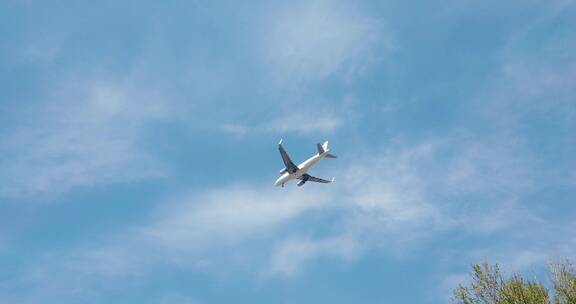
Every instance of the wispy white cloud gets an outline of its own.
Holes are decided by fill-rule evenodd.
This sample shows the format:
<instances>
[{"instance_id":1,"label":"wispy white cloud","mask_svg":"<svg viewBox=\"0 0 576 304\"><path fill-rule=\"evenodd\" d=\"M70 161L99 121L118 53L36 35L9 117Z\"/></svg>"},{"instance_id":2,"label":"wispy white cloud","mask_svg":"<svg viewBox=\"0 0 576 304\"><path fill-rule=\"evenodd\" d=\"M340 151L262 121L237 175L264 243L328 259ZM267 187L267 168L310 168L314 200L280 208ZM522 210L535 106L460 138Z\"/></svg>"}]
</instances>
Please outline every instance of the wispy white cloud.
<instances>
[{"instance_id":1,"label":"wispy white cloud","mask_svg":"<svg viewBox=\"0 0 576 304\"><path fill-rule=\"evenodd\" d=\"M291 239L285 240L276 245L271 254L270 263L269 267L265 270L264 275L268 276L272 275L289 276L294 276L300 274L307 263L321 257L332 257L349 261L358 258L360 248L354 239L341 236L317 240L309 239Z\"/></svg>"},{"instance_id":2,"label":"wispy white cloud","mask_svg":"<svg viewBox=\"0 0 576 304\"><path fill-rule=\"evenodd\" d=\"M169 210L163 211L156 222L144 229L144 237L155 243L165 244L169 247L191 244L190 249L198 249L241 241L245 241L252 237L265 237L271 233L279 226L308 212L325 206L333 197L326 191L298 191L294 189L281 193L275 189L271 190L259 190L255 188L232 188L216 190L200 196L192 195L178 199L174 206Z\"/></svg>"},{"instance_id":3,"label":"wispy white cloud","mask_svg":"<svg viewBox=\"0 0 576 304\"><path fill-rule=\"evenodd\" d=\"M404 252L442 232L466 226L467 221L479 222L484 217L505 222L510 218L505 216L494 219L491 213L481 208L452 211L453 207L462 203L457 199L443 200L438 193L452 193L442 180L453 175L450 170L459 170L460 166L452 164L452 160L436 163L437 156L445 151L437 142L410 148L400 147L381 150L369 157L361 157L362 161L343 165L339 171L339 182L328 187L314 187L262 190L259 185L221 188L179 196L165 201L148 222L129 229L97 245L81 249L65 258L68 271L91 274L96 276L115 277L146 275L147 269L175 266L217 272L227 269L243 269L267 276L295 276L305 271L305 266L324 256L351 261L370 251L381 251L392 254ZM324 216L340 218L324 235L315 236L296 223ZM467 184L475 180L482 182L492 172L474 169L474 175L461 183ZM490 233L509 226L494 224L491 229L484 229L480 233ZM512 208L507 215L513 214L517 210ZM269 261L262 266L261 259Z\"/></svg>"},{"instance_id":4,"label":"wispy white cloud","mask_svg":"<svg viewBox=\"0 0 576 304\"><path fill-rule=\"evenodd\" d=\"M531 60L527 61L515 59L511 62L507 62L502 68L499 79L490 85L481 96L486 106L485 113L508 130L515 130L526 121L522 121L535 115L555 111L563 116L568 122L576 117L576 111L573 101L576 94L569 80L574 78L576 74L576 64L541 64Z\"/></svg>"},{"instance_id":5,"label":"wispy white cloud","mask_svg":"<svg viewBox=\"0 0 576 304\"><path fill-rule=\"evenodd\" d=\"M334 113L326 113L320 112L316 115L313 110L305 113L288 113L280 117L268 121L253 125L230 123L223 124L220 129L224 132L233 135L239 136L261 134L265 133L284 134L293 133L301 135L316 134L328 134L333 133L346 122L338 115Z\"/></svg>"},{"instance_id":6,"label":"wispy white cloud","mask_svg":"<svg viewBox=\"0 0 576 304\"><path fill-rule=\"evenodd\" d=\"M478 193L486 197L493 197L481 211L467 203L468 215L463 220L474 225L462 225L473 234L491 235L494 239L484 242L476 242L460 251L453 262L463 267L486 260L492 263L498 263L507 274L518 272L529 275L541 274L547 263L559 258L575 256L573 225L541 210L547 209L562 213L568 210L566 205L549 199L539 199L535 202L531 195L561 185L571 187L566 178L573 171L575 158L565 156L564 151L570 153L572 140L565 131L574 129L576 120L575 91L570 81L575 75L574 55L564 51L574 45L574 41L567 39L566 33L545 37L546 43L538 39L538 46L526 48L527 41L534 44L534 35L540 35L541 28L562 14L568 2L557 1L544 4L546 12L542 18L528 24L524 30L512 36L502 51L501 65L497 68L492 79L483 84L474 98L467 103L469 117L480 120L483 132L475 138L476 143L466 142L465 157L458 161L460 169L447 182L451 184L456 183L458 191ZM459 273L447 276L445 285L454 288L459 283L466 283L468 276ZM550 150L539 143L549 136L554 136L555 140L545 141L559 149ZM555 157L564 157L561 166L555 166ZM478 170L486 173L478 176Z\"/></svg>"},{"instance_id":7,"label":"wispy white cloud","mask_svg":"<svg viewBox=\"0 0 576 304\"><path fill-rule=\"evenodd\" d=\"M533 215L520 205L507 201L526 190L507 180L516 178L514 165L490 185L490 178L494 173L488 163L494 159L478 158L478 153L489 153L489 147L483 152L478 146L470 154L455 141L443 139L411 147L398 143L387 148L370 150L370 155L361 155L355 163L335 165L339 181L329 187L310 186L263 190L261 185L240 185L184 194L164 200L146 221L81 247L48 257L46 261L32 266L33 271L24 275L31 284L61 295L69 290L91 289L103 283L129 279L134 283L160 270L177 268L223 275L244 275L267 279L275 277L298 277L320 258L351 263L370 253L400 256L414 252L420 245L446 232L457 231L473 235L494 235L518 226L520 221ZM524 265L540 261L543 256L533 249L522 258ZM520 158L512 150L500 150L501 163L507 163L506 158ZM473 248L458 255L472 259L470 250L480 252ZM490 191L499 187L506 195L493 195ZM448 280L447 284L457 283L461 275ZM470 228L470 223L478 223L485 228ZM462 166L467 161L472 167ZM456 150L446 154L448 148Z\"/></svg>"},{"instance_id":8,"label":"wispy white cloud","mask_svg":"<svg viewBox=\"0 0 576 304\"><path fill-rule=\"evenodd\" d=\"M223 266L241 270L243 263L256 263L257 257L265 256L266 246L289 224L306 214L324 207L332 200L332 196L323 191L305 191L287 190L280 195L278 190L259 191L255 188L233 187L208 192L188 194L166 201L148 223L127 230L105 240L97 246L91 245L71 253L62 259L63 267L69 274L82 273L89 275L93 280L104 277L111 278L136 277L147 274L152 268L177 266L183 268L221 272ZM243 247L248 244L253 244L258 250Z\"/></svg>"},{"instance_id":9,"label":"wispy white cloud","mask_svg":"<svg viewBox=\"0 0 576 304\"><path fill-rule=\"evenodd\" d=\"M170 113L169 107L157 93L120 82L100 81L96 79L91 81L75 80L67 81L54 92L44 103L40 103L35 109L24 115L23 123L19 124L12 133L3 139L0 160L4 164L1 174L0 195L9 197L36 194L51 194L63 192L77 186L89 186L103 183L133 180L160 176L165 172L156 158L142 149L140 141L148 124L166 118Z\"/></svg>"},{"instance_id":10,"label":"wispy white cloud","mask_svg":"<svg viewBox=\"0 0 576 304\"><path fill-rule=\"evenodd\" d=\"M245 271L251 273L263 271L258 265L265 261L276 237L292 223L310 213L323 208L332 201L332 196L324 191L294 189L285 191L267 190L263 191L258 187L231 187L200 193L192 193L169 199L153 214L148 222L119 232L100 240L94 240L75 250L57 253L48 253L45 258L17 280L15 284L30 286L29 298L34 299L44 296L61 296L72 297L102 287L104 282L125 282L128 278L133 285L157 270L174 268L227 274Z\"/></svg>"},{"instance_id":11,"label":"wispy white cloud","mask_svg":"<svg viewBox=\"0 0 576 304\"><path fill-rule=\"evenodd\" d=\"M224 132L233 135L242 136L247 134L250 130L251 129L247 126L242 124L236 123L226 123L222 125L221 125L220 129Z\"/></svg>"},{"instance_id":12,"label":"wispy white cloud","mask_svg":"<svg viewBox=\"0 0 576 304\"><path fill-rule=\"evenodd\" d=\"M344 78L353 76L379 60L390 49L390 36L384 29L383 22L361 8L344 1L313 1L293 2L288 5L280 7L270 18L271 28L266 41L268 58L273 67L272 73L280 82L301 84L301 82L320 80L338 74Z\"/></svg>"},{"instance_id":13,"label":"wispy white cloud","mask_svg":"<svg viewBox=\"0 0 576 304\"><path fill-rule=\"evenodd\" d=\"M335 131L343 123L340 117L333 114L316 114L311 113L307 114L289 114L272 121L262 128L278 133L298 133L302 134L319 133L330 133Z\"/></svg>"},{"instance_id":14,"label":"wispy white cloud","mask_svg":"<svg viewBox=\"0 0 576 304\"><path fill-rule=\"evenodd\" d=\"M467 108L475 120L481 115L482 131L465 138L442 134L442 138L422 143L391 143L388 148L371 147L370 155L359 155L354 163L338 165L338 183L322 188L313 185L284 191L262 190L263 186L254 184L209 189L166 200L143 224L128 224L126 229L70 251L56 253L39 264L31 265L30 289L57 290L53 295L62 296L89 291L86 287L128 277L145 277L160 268L192 269L214 273L230 273L232 269L270 276L298 276L318 259L328 258L351 262L368 252L383 253L408 252L447 231L473 237L502 236L512 244L508 247L496 243L475 256L476 248L465 247L458 253L466 262L481 259L489 253L516 267L523 268L538 263L554 252L574 254L574 229L551 241L553 250L525 244L518 233L511 233L516 226L526 235L550 228L550 223L542 220L520 198L537 188L538 162L527 150L516 129L535 116L555 112L573 126L574 116L574 66L563 62L547 65L534 58L518 58L512 51L497 75ZM172 107L160 93L122 81L97 80L66 84L38 110L25 119L20 128L0 144L0 196L57 193L76 187L154 177L164 174L162 163L142 144L148 125L172 117ZM328 79L350 80L384 58L391 47L390 34L383 21L361 7L339 1L314 1L291 4L270 14L269 30L262 41L269 78L285 87L300 86ZM332 133L350 123L343 111L311 111L304 113L289 113L264 122L222 124L221 131L240 136L264 132L290 132L304 135L316 132ZM228 72L236 67L216 69L209 65L189 79L199 91L211 76L208 93L199 95L205 100L228 90L217 81L237 82ZM32 46L25 57L34 62L48 62L61 55L59 48L39 50ZM446 284L456 284L463 276L459 274L446 278ZM554 1L564 7L574 1ZM231 117L221 118L225 121L239 121ZM549 240L551 233L537 238ZM572 162L563 166L570 172ZM570 173L572 187L576 175ZM494 123L496 129L484 128ZM571 45L558 46L569 50Z\"/></svg>"}]
</instances>

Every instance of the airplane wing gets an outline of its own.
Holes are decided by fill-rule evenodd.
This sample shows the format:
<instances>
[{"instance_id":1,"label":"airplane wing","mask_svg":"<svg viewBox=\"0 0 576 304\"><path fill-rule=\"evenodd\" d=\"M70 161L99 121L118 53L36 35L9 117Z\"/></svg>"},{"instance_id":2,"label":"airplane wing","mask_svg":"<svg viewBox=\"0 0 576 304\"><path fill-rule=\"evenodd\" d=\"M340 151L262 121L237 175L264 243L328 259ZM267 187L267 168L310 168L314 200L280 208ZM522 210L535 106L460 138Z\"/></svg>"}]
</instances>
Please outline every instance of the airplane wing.
<instances>
[{"instance_id":1,"label":"airplane wing","mask_svg":"<svg viewBox=\"0 0 576 304\"><path fill-rule=\"evenodd\" d=\"M330 180L326 180L319 178L311 176L308 174L303 174L302 176L297 179L299 179L303 181L309 181L321 183L330 183L334 182L334 179Z\"/></svg>"},{"instance_id":2,"label":"airplane wing","mask_svg":"<svg viewBox=\"0 0 576 304\"><path fill-rule=\"evenodd\" d=\"M280 140L279 145L279 150L286 168L289 173L295 173L298 169L298 167L293 163L285 150L282 145L282 140Z\"/></svg>"}]
</instances>

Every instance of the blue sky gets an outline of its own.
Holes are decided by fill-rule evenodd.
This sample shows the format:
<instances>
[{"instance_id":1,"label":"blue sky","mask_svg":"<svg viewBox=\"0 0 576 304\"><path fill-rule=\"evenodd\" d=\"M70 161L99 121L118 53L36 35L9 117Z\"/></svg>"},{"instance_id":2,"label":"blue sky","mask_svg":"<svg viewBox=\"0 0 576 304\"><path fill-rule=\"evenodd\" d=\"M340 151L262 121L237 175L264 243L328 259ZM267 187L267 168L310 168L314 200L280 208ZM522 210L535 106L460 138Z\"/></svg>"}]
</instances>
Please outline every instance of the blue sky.
<instances>
[{"instance_id":1,"label":"blue sky","mask_svg":"<svg viewBox=\"0 0 576 304\"><path fill-rule=\"evenodd\" d=\"M140 1L0 1L0 274L0 303L447 303L451 289L466 280L469 265L486 259L503 264L504 269L544 278L543 268L550 259L576 256L576 82L576 2L569 0L535 1L287 1L166 1L159 3ZM282 166L276 144L281 137L295 162L316 153L314 144L328 139L338 159L322 161L312 174L338 180L332 185L272 187Z\"/></svg>"}]
</instances>

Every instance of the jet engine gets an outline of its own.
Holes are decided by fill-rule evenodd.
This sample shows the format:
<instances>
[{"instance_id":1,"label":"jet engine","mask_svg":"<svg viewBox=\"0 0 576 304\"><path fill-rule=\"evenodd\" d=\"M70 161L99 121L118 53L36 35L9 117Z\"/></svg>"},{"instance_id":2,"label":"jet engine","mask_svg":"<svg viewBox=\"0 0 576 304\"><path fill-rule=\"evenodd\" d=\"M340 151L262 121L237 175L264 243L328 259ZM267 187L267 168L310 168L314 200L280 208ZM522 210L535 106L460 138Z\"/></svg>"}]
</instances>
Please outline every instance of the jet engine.
<instances>
[{"instance_id":1,"label":"jet engine","mask_svg":"<svg viewBox=\"0 0 576 304\"><path fill-rule=\"evenodd\" d=\"M282 168L284 169L280 170L279 174L281 175L287 172L287 168Z\"/></svg>"},{"instance_id":2,"label":"jet engine","mask_svg":"<svg viewBox=\"0 0 576 304\"><path fill-rule=\"evenodd\" d=\"M297 185L297 186L301 186L305 184L306 182L306 180L302 180L298 182Z\"/></svg>"}]
</instances>

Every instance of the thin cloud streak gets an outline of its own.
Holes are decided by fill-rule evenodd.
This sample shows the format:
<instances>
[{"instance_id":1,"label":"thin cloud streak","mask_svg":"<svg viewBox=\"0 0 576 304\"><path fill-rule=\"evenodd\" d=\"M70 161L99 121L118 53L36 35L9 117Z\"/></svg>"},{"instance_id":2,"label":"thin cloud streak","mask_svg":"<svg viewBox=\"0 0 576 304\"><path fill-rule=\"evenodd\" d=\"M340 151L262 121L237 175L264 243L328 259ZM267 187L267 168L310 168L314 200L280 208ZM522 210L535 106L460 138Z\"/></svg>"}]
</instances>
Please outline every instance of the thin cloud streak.
<instances>
[{"instance_id":1,"label":"thin cloud streak","mask_svg":"<svg viewBox=\"0 0 576 304\"><path fill-rule=\"evenodd\" d=\"M325 113L325 111L319 111L317 114L314 110L308 109L307 113L289 113L277 118L251 126L244 124L232 123L228 123L221 125L220 130L225 133L232 135L239 136L254 135L271 133L274 134L295 134L299 135L322 134L331 134L335 132L346 123L343 119L334 113Z\"/></svg>"},{"instance_id":2,"label":"thin cloud streak","mask_svg":"<svg viewBox=\"0 0 576 304\"><path fill-rule=\"evenodd\" d=\"M311 2L297 2L279 9L271 17L271 30L266 41L267 57L272 65L272 74L280 83L292 83L299 86L311 81L321 80L336 75L343 79L349 79L359 74L365 69L379 61L384 54L390 49L390 35L383 30L382 22L361 8L345 2L320 0Z\"/></svg>"},{"instance_id":3,"label":"thin cloud streak","mask_svg":"<svg viewBox=\"0 0 576 304\"><path fill-rule=\"evenodd\" d=\"M245 185L209 190L204 193L191 193L172 198L162 203L147 223L131 227L113 236L107 236L99 243L64 254L50 265L35 265L37 269L56 267L63 269L63 286L70 278L83 274L88 280L77 284L89 284L103 280L131 277L146 278L153 270L175 267L213 273L243 273L263 278L280 277L294 277L306 272L306 266L321 258L328 257L347 262L352 262L371 252L395 255L410 252L420 244L444 232L467 227L469 222L478 222L485 218L494 219L489 207L503 202L495 201L479 209L461 209L456 213L453 207L463 202L453 197L445 201L438 198L437 192L452 193L440 180L452 175L451 170L459 170L460 166L452 164L455 160L436 164L437 155L444 152L443 146L436 142L416 147L385 149L359 163L342 165L340 181L329 188L311 184L303 188L273 189L262 191L258 185ZM316 221L320 216L340 219L325 227L327 232L316 236L300 222ZM490 176L491 171L475 170L475 175L462 183L477 180L481 183ZM513 224L493 226L489 229L469 232L487 234L512 228ZM518 210L511 208L499 220L505 222ZM426 180L432 181L434 191L427 186Z\"/></svg>"},{"instance_id":4,"label":"thin cloud streak","mask_svg":"<svg viewBox=\"0 0 576 304\"><path fill-rule=\"evenodd\" d=\"M56 299L74 302L109 302L119 289L152 300L158 278L165 274L169 291L189 291L186 285L168 283L184 276L203 276L201 284L211 285L213 278L232 278L232 297L237 289L249 290L253 281L314 280L311 270L324 276L338 266L353 267L355 262L394 261L428 281L454 271L442 282L446 293L461 280L464 267L487 257L515 269L528 270L551 256L575 255L576 230L568 218L576 179L574 84L573 1L485 3L432 3L416 8L399 3L355 3L315 0L238 7L219 4L170 6L122 5L113 11L106 5L86 16L81 5L60 13L74 16L29 37L62 37L55 41L21 42L24 48L5 62L28 84L19 89L43 91L33 82L37 79L52 90L40 105L2 128L8 131L0 144L0 200L22 202L41 200L80 189L171 176L165 165L175 169L182 182L164 178L162 187L150 191L161 197L167 191L184 191L180 195L161 198L145 217L117 215L121 229L96 231L78 226L78 234L39 231L57 215L40 216L28 229L9 229L4 241L0 232L0 248L16 255L14 275L0 285L0 302L36 303ZM321 134L348 146L336 152L341 158L316 171L319 176L337 176L335 184L273 189L269 183L223 184L216 174L187 169L197 159L193 145L214 142L214 132L224 132L241 140L217 142L227 152L250 140L256 148L278 132L307 138ZM98 209L104 213L124 195L111 187L80 193L95 201L102 192L112 199L105 204L79 209L62 205L46 213ZM171 134L164 141L179 151L194 151L178 160L153 149L149 130L158 126ZM34 20L49 20L27 8L25 16L10 15L35 31ZM103 77L57 81L66 74L81 77L94 69L111 71ZM383 274L377 267L367 271L364 264L352 270L363 277ZM198 179L203 179L203 190L174 190ZM5 106L9 111L20 108L28 94L16 94L17 100ZM241 176L259 180L265 165ZM381 289L352 286L351 292L368 291L375 297ZM163 129L179 115L186 115L186 122ZM111 16L110 27L99 27L100 16ZM266 285L263 294L276 293L282 287ZM179 137L182 133L200 135L189 142ZM352 276L332 281L342 285L356 279ZM210 167L222 159L201 157ZM346 101L357 98L362 102L346 109ZM126 77L111 74L129 69L133 75ZM171 96L184 99L188 104L175 104ZM421 282L409 282L422 293ZM38 252L29 252L27 245L33 243ZM84 42L86 32L97 39ZM92 217L79 212L81 222ZM357 153L364 143L370 148ZM176 297L165 301L189 300Z\"/></svg>"},{"instance_id":5,"label":"thin cloud streak","mask_svg":"<svg viewBox=\"0 0 576 304\"><path fill-rule=\"evenodd\" d=\"M301 274L307 264L319 258L331 257L346 261L353 261L360 257L359 246L356 239L339 236L319 240L300 238L289 239L279 242L272 251L268 268L261 274L265 277L283 276L284 277L293 277Z\"/></svg>"},{"instance_id":6,"label":"thin cloud streak","mask_svg":"<svg viewBox=\"0 0 576 304\"><path fill-rule=\"evenodd\" d=\"M171 110L167 104L162 102L162 98L153 92L145 92L126 84L114 84L103 81L93 80L91 81L69 81L44 105L39 106L27 116L30 121L8 136L2 144L0 159L5 165L0 176L4 182L0 186L0 195L7 197L23 197L39 194L51 195L65 192L75 187L83 187L112 182L121 182L160 177L166 173L160 161L143 149L140 142L148 124L162 120L170 116Z\"/></svg>"}]
</instances>

